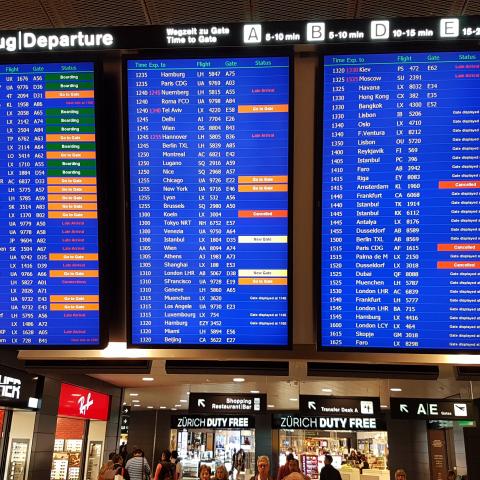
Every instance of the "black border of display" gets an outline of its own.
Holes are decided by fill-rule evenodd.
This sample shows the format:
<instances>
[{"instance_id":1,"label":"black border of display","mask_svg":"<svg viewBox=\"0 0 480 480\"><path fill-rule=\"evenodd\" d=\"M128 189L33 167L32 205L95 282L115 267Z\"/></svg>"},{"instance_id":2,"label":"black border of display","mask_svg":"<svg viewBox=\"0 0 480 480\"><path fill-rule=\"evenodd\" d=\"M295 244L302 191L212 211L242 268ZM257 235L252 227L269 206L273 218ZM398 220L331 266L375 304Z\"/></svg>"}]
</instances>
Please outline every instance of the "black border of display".
<instances>
[{"instance_id":1,"label":"black border of display","mask_svg":"<svg viewBox=\"0 0 480 480\"><path fill-rule=\"evenodd\" d=\"M450 52L480 52L480 44L475 41L453 39L452 41L436 42L408 42L400 44L388 42L351 45L353 44L331 45L325 46L318 55L319 60L316 78L316 124L314 168L314 196L315 202L314 219L314 322L316 327L317 347L317 352L358 352L362 354L369 353L424 354L478 354L480 349L439 349L417 348L342 347L326 346L322 345L322 329L323 325L322 310L322 255L323 247L321 234L322 230L323 170L323 120L324 98L324 59L326 55L396 54Z\"/></svg>"},{"instance_id":2,"label":"black border of display","mask_svg":"<svg viewBox=\"0 0 480 480\"><path fill-rule=\"evenodd\" d=\"M90 344L77 343L63 344L0 344L0 350L8 349L21 350L96 350L106 348L108 341L108 323L107 314L110 304L109 300L111 295L108 291L108 283L110 262L107 258L107 202L105 186L108 176L107 161L105 153L104 136L104 90L103 85L104 81L103 58L99 53L77 53L73 56L66 53L42 53L27 54L20 53L13 56L1 55L0 65L19 64L17 65L32 64L68 63L73 64L91 62L94 67L95 132L96 154L97 204L97 225L99 264L99 342Z\"/></svg>"},{"instance_id":3,"label":"black border of display","mask_svg":"<svg viewBox=\"0 0 480 480\"><path fill-rule=\"evenodd\" d=\"M125 194L126 248L126 276L127 310L126 314L127 330L127 348L135 348L150 349L154 348L178 350L182 349L227 350L291 350L293 341L293 214L293 158L294 124L294 56L292 47L284 46L282 47L272 47L238 48L230 49L220 48L206 52L202 49L179 50L175 52L169 50L149 51L122 56L122 94ZM128 60L171 59L203 59L228 57L235 58L266 57L281 56L289 58L289 94L288 173L289 177L288 186L288 283L288 308L287 345L270 345L234 344L230 345L222 344L158 344L154 343L142 344L132 343L132 324L133 320L132 301L132 260L131 237L131 221L130 160L130 147L129 143L127 63Z\"/></svg>"}]
</instances>

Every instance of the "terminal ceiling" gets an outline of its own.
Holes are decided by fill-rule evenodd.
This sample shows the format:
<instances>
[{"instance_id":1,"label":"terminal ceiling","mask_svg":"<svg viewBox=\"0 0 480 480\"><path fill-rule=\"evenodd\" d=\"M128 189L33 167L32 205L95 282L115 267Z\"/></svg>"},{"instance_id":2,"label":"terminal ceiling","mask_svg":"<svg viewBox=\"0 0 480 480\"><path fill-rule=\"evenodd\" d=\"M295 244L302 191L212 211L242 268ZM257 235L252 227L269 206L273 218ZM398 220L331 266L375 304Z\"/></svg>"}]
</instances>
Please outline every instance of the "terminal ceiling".
<instances>
[{"instance_id":1,"label":"terminal ceiling","mask_svg":"<svg viewBox=\"0 0 480 480\"><path fill-rule=\"evenodd\" d=\"M94 27L137 25L161 25L179 23L199 23L302 20L364 18L383 18L429 16L450 16L475 15L480 12L480 0L285 0L103 0L1 0L0 29L49 28Z\"/></svg>"},{"instance_id":2,"label":"terminal ceiling","mask_svg":"<svg viewBox=\"0 0 480 480\"><path fill-rule=\"evenodd\" d=\"M327 378L307 377L306 362L298 360L290 360L290 377L282 377L242 375L246 381L242 383L233 383L233 375L165 374L165 360L154 360L150 374L95 374L94 377L116 385L126 387L124 399L128 405L137 405L135 409L144 410L150 407L157 409L161 407L186 411L188 407L188 392L207 393L249 393L253 391L267 394L267 401L272 411L298 410L298 395L368 396L380 397L381 404L389 408L390 397L398 397L460 399L480 398L480 382L458 381L454 379L452 366L446 365L440 367L440 375L438 380L359 379L355 378ZM143 376L155 379L150 382L143 381ZM392 392L390 388L401 388L402 392Z\"/></svg>"}]
</instances>

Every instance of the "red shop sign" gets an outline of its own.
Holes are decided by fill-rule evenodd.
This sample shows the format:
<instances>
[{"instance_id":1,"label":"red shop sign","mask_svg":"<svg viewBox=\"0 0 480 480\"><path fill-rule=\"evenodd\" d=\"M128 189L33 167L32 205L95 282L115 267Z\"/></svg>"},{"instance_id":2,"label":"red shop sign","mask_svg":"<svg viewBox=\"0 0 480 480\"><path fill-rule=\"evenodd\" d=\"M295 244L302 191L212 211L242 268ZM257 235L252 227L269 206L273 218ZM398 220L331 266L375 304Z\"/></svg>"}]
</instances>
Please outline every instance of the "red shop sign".
<instances>
[{"instance_id":1,"label":"red shop sign","mask_svg":"<svg viewBox=\"0 0 480 480\"><path fill-rule=\"evenodd\" d=\"M101 420L107 421L109 417L110 401L110 396L91 390L68 384L62 384L61 388L58 412L59 415L82 418L84 419Z\"/></svg>"}]
</instances>

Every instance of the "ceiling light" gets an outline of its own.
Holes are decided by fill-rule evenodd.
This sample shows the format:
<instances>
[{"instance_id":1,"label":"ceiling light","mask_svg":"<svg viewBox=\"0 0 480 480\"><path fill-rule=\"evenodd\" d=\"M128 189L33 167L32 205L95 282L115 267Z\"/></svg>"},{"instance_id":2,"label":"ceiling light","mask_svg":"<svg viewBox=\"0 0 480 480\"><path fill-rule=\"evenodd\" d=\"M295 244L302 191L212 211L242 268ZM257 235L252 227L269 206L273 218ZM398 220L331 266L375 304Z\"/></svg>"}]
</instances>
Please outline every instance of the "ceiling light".
<instances>
[{"instance_id":1,"label":"ceiling light","mask_svg":"<svg viewBox=\"0 0 480 480\"><path fill-rule=\"evenodd\" d=\"M135 397L140 395L137 393L130 393L129 395Z\"/></svg>"},{"instance_id":2,"label":"ceiling light","mask_svg":"<svg viewBox=\"0 0 480 480\"><path fill-rule=\"evenodd\" d=\"M258 390L251 390L250 393L254 394L258 394L261 392Z\"/></svg>"},{"instance_id":3,"label":"ceiling light","mask_svg":"<svg viewBox=\"0 0 480 480\"><path fill-rule=\"evenodd\" d=\"M155 407L151 406L147 406L147 409L152 409Z\"/></svg>"},{"instance_id":4,"label":"ceiling light","mask_svg":"<svg viewBox=\"0 0 480 480\"><path fill-rule=\"evenodd\" d=\"M140 403L140 400L138 400L134 399L133 401L132 399L132 403Z\"/></svg>"},{"instance_id":5,"label":"ceiling light","mask_svg":"<svg viewBox=\"0 0 480 480\"><path fill-rule=\"evenodd\" d=\"M268 404L267 407L268 408L273 408L276 406L272 404Z\"/></svg>"},{"instance_id":6,"label":"ceiling light","mask_svg":"<svg viewBox=\"0 0 480 480\"><path fill-rule=\"evenodd\" d=\"M127 403L125 402L123 402L123 405L127 405Z\"/></svg>"},{"instance_id":7,"label":"ceiling light","mask_svg":"<svg viewBox=\"0 0 480 480\"><path fill-rule=\"evenodd\" d=\"M160 409L165 409L168 407L164 406L160 406Z\"/></svg>"},{"instance_id":8,"label":"ceiling light","mask_svg":"<svg viewBox=\"0 0 480 480\"><path fill-rule=\"evenodd\" d=\"M180 399L180 403L187 403L187 400L185 399Z\"/></svg>"},{"instance_id":9,"label":"ceiling light","mask_svg":"<svg viewBox=\"0 0 480 480\"><path fill-rule=\"evenodd\" d=\"M133 407L139 407L142 405L138 404L134 404Z\"/></svg>"},{"instance_id":10,"label":"ceiling light","mask_svg":"<svg viewBox=\"0 0 480 480\"><path fill-rule=\"evenodd\" d=\"M152 377L143 377L142 380L146 382L150 382L154 381L154 378Z\"/></svg>"},{"instance_id":11,"label":"ceiling light","mask_svg":"<svg viewBox=\"0 0 480 480\"><path fill-rule=\"evenodd\" d=\"M327 393L332 393L333 391L332 389L328 388L322 388L322 392Z\"/></svg>"},{"instance_id":12,"label":"ceiling light","mask_svg":"<svg viewBox=\"0 0 480 480\"><path fill-rule=\"evenodd\" d=\"M101 351L101 356L105 358L115 358L119 359L132 358L148 358L149 353L146 349L136 348L127 348L127 342L110 342L105 349Z\"/></svg>"},{"instance_id":13,"label":"ceiling light","mask_svg":"<svg viewBox=\"0 0 480 480\"><path fill-rule=\"evenodd\" d=\"M180 404L175 404L175 407L179 408L183 406Z\"/></svg>"},{"instance_id":14,"label":"ceiling light","mask_svg":"<svg viewBox=\"0 0 480 480\"><path fill-rule=\"evenodd\" d=\"M402 388L397 387L393 387L389 389L391 390L389 391L396 392L402 392Z\"/></svg>"},{"instance_id":15,"label":"ceiling light","mask_svg":"<svg viewBox=\"0 0 480 480\"><path fill-rule=\"evenodd\" d=\"M380 405L381 408L388 408L388 405Z\"/></svg>"},{"instance_id":16,"label":"ceiling light","mask_svg":"<svg viewBox=\"0 0 480 480\"><path fill-rule=\"evenodd\" d=\"M176 408L171 408L172 411L176 411L178 409Z\"/></svg>"},{"instance_id":17,"label":"ceiling light","mask_svg":"<svg viewBox=\"0 0 480 480\"><path fill-rule=\"evenodd\" d=\"M189 391L185 393L188 395L190 395L190 391Z\"/></svg>"},{"instance_id":18,"label":"ceiling light","mask_svg":"<svg viewBox=\"0 0 480 480\"><path fill-rule=\"evenodd\" d=\"M244 382L245 380L245 378L239 377L235 377L234 379L233 377L233 382L240 383Z\"/></svg>"},{"instance_id":19,"label":"ceiling light","mask_svg":"<svg viewBox=\"0 0 480 480\"><path fill-rule=\"evenodd\" d=\"M289 400L294 402L298 401L298 398L289 398Z\"/></svg>"}]
</instances>

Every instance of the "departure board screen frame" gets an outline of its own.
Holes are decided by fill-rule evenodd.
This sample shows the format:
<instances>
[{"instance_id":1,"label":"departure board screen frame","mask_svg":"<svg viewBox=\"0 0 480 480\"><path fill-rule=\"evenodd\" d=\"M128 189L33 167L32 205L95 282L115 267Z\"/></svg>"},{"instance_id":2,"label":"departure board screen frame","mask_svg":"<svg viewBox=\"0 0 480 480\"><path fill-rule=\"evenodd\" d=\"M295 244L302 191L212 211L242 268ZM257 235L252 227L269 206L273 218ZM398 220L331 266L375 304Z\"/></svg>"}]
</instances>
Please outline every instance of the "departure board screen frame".
<instances>
[{"instance_id":1,"label":"departure board screen frame","mask_svg":"<svg viewBox=\"0 0 480 480\"><path fill-rule=\"evenodd\" d=\"M125 55L123 59L122 72L123 98L125 169L125 202L127 241L127 343L128 348L193 349L220 350L291 350L293 340L293 301L292 297L293 293L292 283L293 277L293 222L292 218L293 192L293 144L294 132L293 128L294 92L294 64L293 47L273 47L266 49L251 48L246 49L218 48L212 53L205 54L200 50L191 49L174 52L162 50L141 54ZM133 343L133 312L132 257L132 233L130 145L128 91L128 61L133 60L203 60L229 58L227 59L257 58L282 57L288 58L289 85L288 94L289 98L288 111L288 241L287 304L287 342L283 345L229 344L215 344L207 343L203 344L181 343L170 344L164 343Z\"/></svg>"},{"instance_id":2,"label":"departure board screen frame","mask_svg":"<svg viewBox=\"0 0 480 480\"><path fill-rule=\"evenodd\" d=\"M0 344L0 350L94 350L106 348L108 341L108 323L106 317L110 304L109 299L110 295L108 287L109 268L110 262L106 256L107 228L107 200L105 194L105 183L107 167L104 150L104 129L103 125L104 111L104 93L103 83L104 75L102 58L99 54L91 53L79 53L72 56L65 53L40 53L32 54L3 55L0 61L0 66L11 65L15 66L30 65L70 64L75 65L86 63L92 64L94 97L95 140L97 227L98 257L98 342L94 343L34 344L23 343L15 344ZM70 326L73 330L76 325ZM74 332L69 336L74 337ZM70 334L65 334L66 339Z\"/></svg>"},{"instance_id":3,"label":"departure board screen frame","mask_svg":"<svg viewBox=\"0 0 480 480\"><path fill-rule=\"evenodd\" d=\"M451 40L440 45L436 42L394 44L380 43L366 43L362 46L344 45L326 46L319 55L319 59L316 80L316 111L315 120L316 124L314 170L314 197L315 201L314 214L314 313L318 352L358 352L362 354L375 353L418 354L473 354L478 353L480 349L407 347L345 346L329 346L323 345L324 322L329 322L328 318L323 318L322 313L323 266L322 257L324 253L323 224L323 215L322 210L325 191L323 181L324 160L323 155L324 144L325 98L325 56L348 55L397 54L402 55L428 53L434 55L438 53L480 53L480 49L474 41L459 41Z\"/></svg>"}]
</instances>

